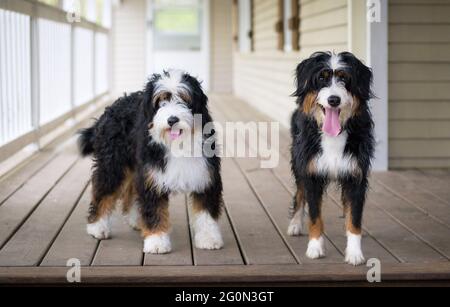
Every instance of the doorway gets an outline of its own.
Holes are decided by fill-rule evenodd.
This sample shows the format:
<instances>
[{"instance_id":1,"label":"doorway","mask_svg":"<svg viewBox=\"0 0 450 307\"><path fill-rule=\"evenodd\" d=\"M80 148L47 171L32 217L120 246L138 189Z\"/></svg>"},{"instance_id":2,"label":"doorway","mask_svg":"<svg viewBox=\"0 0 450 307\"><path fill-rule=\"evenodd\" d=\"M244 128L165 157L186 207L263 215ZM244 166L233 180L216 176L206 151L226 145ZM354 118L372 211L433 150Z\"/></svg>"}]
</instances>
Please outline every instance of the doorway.
<instances>
[{"instance_id":1,"label":"doorway","mask_svg":"<svg viewBox=\"0 0 450 307\"><path fill-rule=\"evenodd\" d=\"M209 42L209 0L147 0L147 69L147 74L157 73L171 68L184 70L197 77L202 81L202 85L205 90L209 90L209 71L210 67Z\"/></svg>"}]
</instances>

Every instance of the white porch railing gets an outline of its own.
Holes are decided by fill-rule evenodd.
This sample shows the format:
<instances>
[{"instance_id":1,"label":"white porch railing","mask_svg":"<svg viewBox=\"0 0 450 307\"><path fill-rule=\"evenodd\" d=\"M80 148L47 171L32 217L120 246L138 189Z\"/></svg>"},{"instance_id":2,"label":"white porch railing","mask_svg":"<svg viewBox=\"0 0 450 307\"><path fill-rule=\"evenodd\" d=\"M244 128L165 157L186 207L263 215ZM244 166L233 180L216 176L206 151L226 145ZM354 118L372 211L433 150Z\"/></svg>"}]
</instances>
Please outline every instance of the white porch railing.
<instances>
[{"instance_id":1,"label":"white porch railing","mask_svg":"<svg viewBox=\"0 0 450 307\"><path fill-rule=\"evenodd\" d=\"M109 29L82 18L77 22L69 18L64 10L44 4L36 0L0 0L0 162L6 159L26 146L33 143L39 144L39 139L66 121L76 116L109 92L108 56L109 52Z\"/></svg>"},{"instance_id":2,"label":"white porch railing","mask_svg":"<svg viewBox=\"0 0 450 307\"><path fill-rule=\"evenodd\" d=\"M23 134L32 130L31 111L31 82L30 78L31 66L30 26L31 20L29 16L13 12L0 9L0 112L0 144L4 144Z\"/></svg>"},{"instance_id":3,"label":"white porch railing","mask_svg":"<svg viewBox=\"0 0 450 307\"><path fill-rule=\"evenodd\" d=\"M38 35L39 75L39 124L43 125L70 111L72 106L71 101L71 25L56 22L39 18L38 21Z\"/></svg>"}]
</instances>

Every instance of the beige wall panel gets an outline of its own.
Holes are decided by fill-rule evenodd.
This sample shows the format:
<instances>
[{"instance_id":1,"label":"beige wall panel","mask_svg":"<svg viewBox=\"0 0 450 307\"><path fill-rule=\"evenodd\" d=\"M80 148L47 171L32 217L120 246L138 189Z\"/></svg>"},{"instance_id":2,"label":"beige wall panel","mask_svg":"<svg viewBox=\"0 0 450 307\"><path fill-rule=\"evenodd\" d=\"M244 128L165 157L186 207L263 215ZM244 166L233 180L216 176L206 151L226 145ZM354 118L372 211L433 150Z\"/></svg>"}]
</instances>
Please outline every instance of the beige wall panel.
<instances>
[{"instance_id":1,"label":"beige wall panel","mask_svg":"<svg viewBox=\"0 0 450 307\"><path fill-rule=\"evenodd\" d=\"M146 60L145 56L146 26L145 19L146 5L145 0L124 0L120 6L113 11L113 17L114 23L112 31L113 57L113 72L112 83L113 93L115 96L120 95L126 92L141 90L145 84L146 74L145 64Z\"/></svg>"}]
</instances>

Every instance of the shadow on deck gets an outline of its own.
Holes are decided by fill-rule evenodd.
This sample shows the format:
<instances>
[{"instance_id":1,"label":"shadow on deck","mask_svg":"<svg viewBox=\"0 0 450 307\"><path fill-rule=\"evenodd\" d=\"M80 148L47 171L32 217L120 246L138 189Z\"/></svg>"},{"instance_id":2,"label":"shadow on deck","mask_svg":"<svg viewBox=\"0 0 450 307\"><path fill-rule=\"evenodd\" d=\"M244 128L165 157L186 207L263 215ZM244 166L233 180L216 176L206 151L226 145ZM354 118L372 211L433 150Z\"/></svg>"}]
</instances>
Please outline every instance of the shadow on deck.
<instances>
[{"instance_id":1,"label":"shadow on deck","mask_svg":"<svg viewBox=\"0 0 450 307\"><path fill-rule=\"evenodd\" d=\"M328 284L336 282L366 284L367 266L353 267L343 264L343 255L346 241L338 190L330 189L325 199L323 212L326 230L327 257L313 262L306 257L307 236L287 237L288 209L293 193L293 187L288 160L289 137L287 131L282 131L280 138L280 163L275 169L259 169L259 160L249 158L223 159L224 196L227 210L220 220L226 247L219 251L203 251L193 248L189 227L190 216L185 195L179 195L173 198L170 210L173 229L172 235L173 253L166 255L143 255L140 233L133 231L118 217L113 221L113 239L99 242L85 233L85 219L90 197L89 179L91 160L78 158L73 140L61 149L43 152L0 181L0 284L18 283L25 284L45 283L54 284L66 284L67 259L75 258L80 260L82 282L102 284L145 284L149 285L174 284ZM450 172L424 172L411 170L379 173L374 173L371 178L371 187L365 212L363 250L367 259L376 258L381 261L381 277L383 282L424 283L446 283L450 281ZM267 119L249 106L230 96L212 95L211 106L216 121L237 120L250 121Z\"/></svg>"}]
</instances>

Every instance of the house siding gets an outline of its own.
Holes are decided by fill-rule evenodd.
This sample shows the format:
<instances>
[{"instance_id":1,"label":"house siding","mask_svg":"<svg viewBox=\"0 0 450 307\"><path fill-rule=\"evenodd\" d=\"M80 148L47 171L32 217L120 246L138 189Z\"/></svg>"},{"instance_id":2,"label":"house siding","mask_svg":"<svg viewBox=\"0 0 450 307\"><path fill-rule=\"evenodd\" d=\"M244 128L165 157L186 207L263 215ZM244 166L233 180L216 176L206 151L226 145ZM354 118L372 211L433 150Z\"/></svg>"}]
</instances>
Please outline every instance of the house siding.
<instances>
[{"instance_id":1,"label":"house siding","mask_svg":"<svg viewBox=\"0 0 450 307\"><path fill-rule=\"evenodd\" d=\"M113 72L112 83L113 87L112 91L114 96L120 95L126 92L130 92L142 89L144 85L146 76L146 49L146 0L124 0L118 7L113 10L113 19L114 23L112 28L113 60Z\"/></svg>"},{"instance_id":2,"label":"house siding","mask_svg":"<svg viewBox=\"0 0 450 307\"><path fill-rule=\"evenodd\" d=\"M275 24L278 18L278 9L275 0L254 0L253 12L254 36L254 52L246 53L234 52L233 86L235 94L287 127L289 123L289 117L295 106L295 99L289 96L294 90L294 72L298 63L316 51L323 50L333 50L337 52L347 49L348 35L347 18L347 0L300 0L300 52L286 52L277 50L277 34L275 30Z\"/></svg>"},{"instance_id":3,"label":"house siding","mask_svg":"<svg viewBox=\"0 0 450 307\"><path fill-rule=\"evenodd\" d=\"M233 69L232 44L232 0L212 0L210 4L210 23L211 27L210 31L211 43L211 63L210 84L211 91L219 93L231 93L232 89L232 73Z\"/></svg>"},{"instance_id":4,"label":"house siding","mask_svg":"<svg viewBox=\"0 0 450 307\"><path fill-rule=\"evenodd\" d=\"M391 0L389 6L389 163L391 168L408 168L412 167L427 168L450 167L450 18L450 1L446 0L437 1L415 0Z\"/></svg>"}]
</instances>

